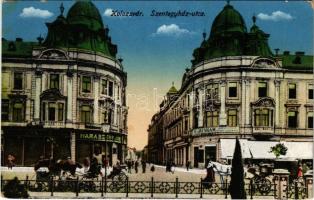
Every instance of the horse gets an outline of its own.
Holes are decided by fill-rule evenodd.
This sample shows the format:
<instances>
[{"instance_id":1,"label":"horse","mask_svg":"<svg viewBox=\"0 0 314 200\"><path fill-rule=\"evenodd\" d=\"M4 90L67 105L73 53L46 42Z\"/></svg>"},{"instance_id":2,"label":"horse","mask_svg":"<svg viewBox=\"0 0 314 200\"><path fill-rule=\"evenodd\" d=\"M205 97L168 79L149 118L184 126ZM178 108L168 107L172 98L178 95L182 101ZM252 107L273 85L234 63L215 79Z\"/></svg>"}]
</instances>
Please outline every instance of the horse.
<instances>
[{"instance_id":1,"label":"horse","mask_svg":"<svg viewBox=\"0 0 314 200\"><path fill-rule=\"evenodd\" d=\"M69 159L65 160L61 160L61 159L56 162L54 159L41 159L35 164L34 169L36 172L39 168L43 167L47 167L49 171L49 173L54 175L58 175L60 176L62 170L66 172L70 172L70 174L74 176L75 174L76 168L82 168L82 165Z\"/></svg>"}]
</instances>

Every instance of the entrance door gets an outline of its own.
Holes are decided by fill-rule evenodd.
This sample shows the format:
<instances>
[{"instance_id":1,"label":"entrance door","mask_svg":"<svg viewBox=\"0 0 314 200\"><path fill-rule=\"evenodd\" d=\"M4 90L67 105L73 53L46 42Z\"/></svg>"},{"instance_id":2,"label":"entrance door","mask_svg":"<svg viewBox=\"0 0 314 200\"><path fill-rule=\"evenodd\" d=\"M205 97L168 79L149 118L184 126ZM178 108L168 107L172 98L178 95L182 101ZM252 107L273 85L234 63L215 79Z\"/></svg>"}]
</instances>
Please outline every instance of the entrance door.
<instances>
[{"instance_id":1,"label":"entrance door","mask_svg":"<svg viewBox=\"0 0 314 200\"><path fill-rule=\"evenodd\" d=\"M197 168L198 168L198 162L199 158L198 160L199 152L198 154L199 148L198 147L194 147L194 167Z\"/></svg>"},{"instance_id":2,"label":"entrance door","mask_svg":"<svg viewBox=\"0 0 314 200\"><path fill-rule=\"evenodd\" d=\"M207 166L209 161L209 160L214 161L216 161L216 146L206 146L205 149L205 160L206 158L205 162L205 166Z\"/></svg>"}]
</instances>

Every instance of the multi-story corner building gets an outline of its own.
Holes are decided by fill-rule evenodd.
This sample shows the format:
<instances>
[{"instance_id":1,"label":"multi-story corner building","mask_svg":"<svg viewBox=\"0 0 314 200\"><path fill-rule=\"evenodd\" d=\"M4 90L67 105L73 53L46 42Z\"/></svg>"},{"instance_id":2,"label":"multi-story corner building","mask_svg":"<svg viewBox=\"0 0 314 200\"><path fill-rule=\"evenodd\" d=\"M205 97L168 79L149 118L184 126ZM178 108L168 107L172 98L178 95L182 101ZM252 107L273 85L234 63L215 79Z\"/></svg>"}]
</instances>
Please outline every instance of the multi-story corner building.
<instances>
[{"instance_id":1,"label":"multi-story corner building","mask_svg":"<svg viewBox=\"0 0 314 200\"><path fill-rule=\"evenodd\" d=\"M60 14L52 23L47 23L48 33L46 39L38 37L38 42L26 42L19 38L14 41L2 40L2 113L1 117L2 125L2 157L6 158L10 153L15 156L17 165L29 166L33 164L42 156L47 158L52 157L59 159L69 157L80 162L86 157L94 154L109 157L111 163L117 160L123 161L127 140L127 109L125 99L126 77L126 73L123 69L122 60L117 58L117 46L112 44L108 29L103 23L100 13L93 3L85 1L77 1L68 11L67 16L63 15L64 9L62 4L60 8Z\"/></svg>"},{"instance_id":2,"label":"multi-story corner building","mask_svg":"<svg viewBox=\"0 0 314 200\"><path fill-rule=\"evenodd\" d=\"M240 13L231 6L227 4L214 20L208 38L203 34L204 39L200 47L194 50L191 68L184 73L181 87L179 91L173 93L173 98L169 98L161 103L161 111L153 116L149 130L148 156L163 146L163 155L161 160L165 161L172 160L177 165L185 165L188 160L195 167L204 167L209 160L219 160L232 158L236 136L240 138L244 158L266 159L275 157L269 152L271 146L283 141L288 148L287 158L312 159L313 109L313 56L307 55L302 52L291 53L285 50L281 55L277 49L274 55L268 45L269 34L264 33L256 24L256 18L253 16L253 26L248 30ZM151 157L151 162L155 161L155 157ZM164 128L153 128L159 126L160 125ZM162 136L163 140L156 139Z\"/></svg>"}]
</instances>

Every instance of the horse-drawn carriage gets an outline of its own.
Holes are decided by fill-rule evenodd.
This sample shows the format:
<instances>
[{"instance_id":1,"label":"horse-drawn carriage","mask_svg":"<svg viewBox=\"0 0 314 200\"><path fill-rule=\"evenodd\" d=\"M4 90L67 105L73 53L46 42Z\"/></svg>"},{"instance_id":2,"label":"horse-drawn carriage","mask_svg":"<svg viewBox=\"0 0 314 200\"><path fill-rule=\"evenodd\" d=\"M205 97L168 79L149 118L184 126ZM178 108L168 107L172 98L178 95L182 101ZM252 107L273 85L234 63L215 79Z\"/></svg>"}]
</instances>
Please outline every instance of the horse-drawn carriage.
<instances>
[{"instance_id":1,"label":"horse-drawn carriage","mask_svg":"<svg viewBox=\"0 0 314 200\"><path fill-rule=\"evenodd\" d=\"M92 162L84 162L84 165L82 165L69 159L67 160L60 160L56 162L52 159L42 159L36 163L34 168L36 172L36 190L41 191L48 191L51 179L55 180L54 181L54 185L56 190L65 191L74 191L76 188L76 181L78 181L79 190L91 192L96 190L97 186L96 184L100 184L102 178L107 178L112 180L112 184L115 190L123 187L127 179L127 175L123 171L121 166L115 166L112 168L108 167L104 168L96 161L92 159Z\"/></svg>"}]
</instances>

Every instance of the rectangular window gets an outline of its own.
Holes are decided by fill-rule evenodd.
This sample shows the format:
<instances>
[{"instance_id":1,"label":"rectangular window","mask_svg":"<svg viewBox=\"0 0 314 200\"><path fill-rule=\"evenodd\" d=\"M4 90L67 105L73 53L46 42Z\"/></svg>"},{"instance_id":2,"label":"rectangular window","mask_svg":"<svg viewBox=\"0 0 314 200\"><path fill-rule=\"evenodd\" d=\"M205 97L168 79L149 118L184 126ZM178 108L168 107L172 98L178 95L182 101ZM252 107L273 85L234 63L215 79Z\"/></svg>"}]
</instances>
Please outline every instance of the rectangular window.
<instances>
[{"instance_id":1,"label":"rectangular window","mask_svg":"<svg viewBox=\"0 0 314 200\"><path fill-rule=\"evenodd\" d=\"M255 112L255 126L272 126L272 110L266 109L256 109Z\"/></svg>"},{"instance_id":2,"label":"rectangular window","mask_svg":"<svg viewBox=\"0 0 314 200\"><path fill-rule=\"evenodd\" d=\"M117 98L119 101L120 97L120 86L117 86Z\"/></svg>"},{"instance_id":3,"label":"rectangular window","mask_svg":"<svg viewBox=\"0 0 314 200\"><path fill-rule=\"evenodd\" d=\"M296 99L296 84L290 83L288 87L289 87L289 99Z\"/></svg>"},{"instance_id":4,"label":"rectangular window","mask_svg":"<svg viewBox=\"0 0 314 200\"><path fill-rule=\"evenodd\" d=\"M86 123L91 123L91 111L90 106L82 106L81 109L81 122Z\"/></svg>"},{"instance_id":5,"label":"rectangular window","mask_svg":"<svg viewBox=\"0 0 314 200\"><path fill-rule=\"evenodd\" d=\"M4 121L8 121L9 119L9 101L7 100L2 100L1 110L2 114L1 117L2 115L1 120Z\"/></svg>"},{"instance_id":6,"label":"rectangular window","mask_svg":"<svg viewBox=\"0 0 314 200\"><path fill-rule=\"evenodd\" d=\"M24 73L16 72L14 74L14 89L19 90L23 89L23 74Z\"/></svg>"},{"instance_id":7,"label":"rectangular window","mask_svg":"<svg viewBox=\"0 0 314 200\"><path fill-rule=\"evenodd\" d=\"M207 85L206 90L206 98L207 100L214 99L218 99L218 84L214 83L215 84L211 84Z\"/></svg>"},{"instance_id":8,"label":"rectangular window","mask_svg":"<svg viewBox=\"0 0 314 200\"><path fill-rule=\"evenodd\" d=\"M267 97L267 83L265 82L259 82L258 87L258 97Z\"/></svg>"},{"instance_id":9,"label":"rectangular window","mask_svg":"<svg viewBox=\"0 0 314 200\"><path fill-rule=\"evenodd\" d=\"M206 113L206 126L209 127L218 127L219 125L219 120L218 120L219 118L218 111L212 111L214 112L209 111L207 112Z\"/></svg>"},{"instance_id":10,"label":"rectangular window","mask_svg":"<svg viewBox=\"0 0 314 200\"><path fill-rule=\"evenodd\" d=\"M309 85L308 94L308 99L313 99L313 85Z\"/></svg>"},{"instance_id":11,"label":"rectangular window","mask_svg":"<svg viewBox=\"0 0 314 200\"><path fill-rule=\"evenodd\" d=\"M113 82L111 81L109 81L109 85L108 94L110 97L113 97Z\"/></svg>"},{"instance_id":12,"label":"rectangular window","mask_svg":"<svg viewBox=\"0 0 314 200\"><path fill-rule=\"evenodd\" d=\"M59 74L50 74L50 89L59 89Z\"/></svg>"},{"instance_id":13,"label":"rectangular window","mask_svg":"<svg viewBox=\"0 0 314 200\"><path fill-rule=\"evenodd\" d=\"M51 121L55 121L56 117L55 119L56 115L55 117L56 111L55 104L53 103L49 103L48 106L48 120Z\"/></svg>"},{"instance_id":14,"label":"rectangular window","mask_svg":"<svg viewBox=\"0 0 314 200\"><path fill-rule=\"evenodd\" d=\"M308 114L307 121L307 126L309 129L313 129L313 112L309 112Z\"/></svg>"},{"instance_id":15,"label":"rectangular window","mask_svg":"<svg viewBox=\"0 0 314 200\"><path fill-rule=\"evenodd\" d=\"M228 126L233 127L237 126L237 110L233 109L232 110L228 110L228 121L227 119Z\"/></svg>"},{"instance_id":16,"label":"rectangular window","mask_svg":"<svg viewBox=\"0 0 314 200\"><path fill-rule=\"evenodd\" d=\"M58 103L58 121L63 121L64 115L64 104L62 103Z\"/></svg>"},{"instance_id":17,"label":"rectangular window","mask_svg":"<svg viewBox=\"0 0 314 200\"><path fill-rule=\"evenodd\" d=\"M21 102L17 103L14 103L13 106L13 111L12 115L13 113L12 120L15 122L20 122L24 121L24 108L23 103L19 103Z\"/></svg>"},{"instance_id":18,"label":"rectangular window","mask_svg":"<svg viewBox=\"0 0 314 200\"><path fill-rule=\"evenodd\" d=\"M103 118L103 123L108 124L108 111L106 110L105 111L104 110L102 114Z\"/></svg>"},{"instance_id":19,"label":"rectangular window","mask_svg":"<svg viewBox=\"0 0 314 200\"><path fill-rule=\"evenodd\" d=\"M108 93L108 87L107 89L108 85L107 83L109 82L106 80L102 80L102 85L101 94L107 95Z\"/></svg>"},{"instance_id":20,"label":"rectangular window","mask_svg":"<svg viewBox=\"0 0 314 200\"><path fill-rule=\"evenodd\" d=\"M42 105L42 120L45 121L46 119L46 102L43 102Z\"/></svg>"},{"instance_id":21,"label":"rectangular window","mask_svg":"<svg viewBox=\"0 0 314 200\"><path fill-rule=\"evenodd\" d=\"M291 128L297 128L297 112L293 111L294 112L288 112L288 127Z\"/></svg>"},{"instance_id":22,"label":"rectangular window","mask_svg":"<svg viewBox=\"0 0 314 200\"><path fill-rule=\"evenodd\" d=\"M235 82L230 82L229 84L228 82L229 97L237 97L237 83Z\"/></svg>"},{"instance_id":23,"label":"rectangular window","mask_svg":"<svg viewBox=\"0 0 314 200\"><path fill-rule=\"evenodd\" d=\"M82 79L82 92L86 93L90 93L91 91L91 77L85 76L83 76Z\"/></svg>"}]
</instances>

